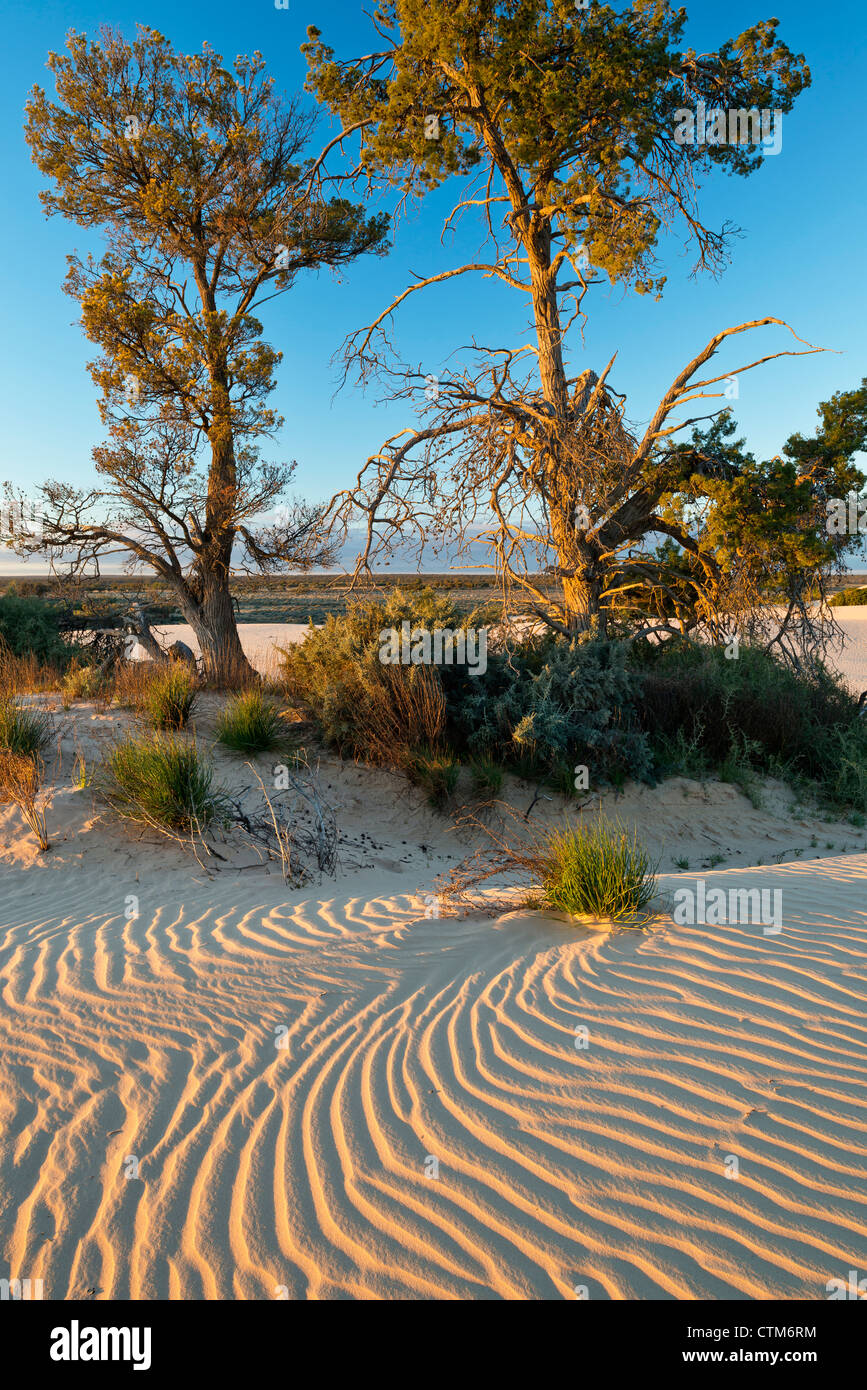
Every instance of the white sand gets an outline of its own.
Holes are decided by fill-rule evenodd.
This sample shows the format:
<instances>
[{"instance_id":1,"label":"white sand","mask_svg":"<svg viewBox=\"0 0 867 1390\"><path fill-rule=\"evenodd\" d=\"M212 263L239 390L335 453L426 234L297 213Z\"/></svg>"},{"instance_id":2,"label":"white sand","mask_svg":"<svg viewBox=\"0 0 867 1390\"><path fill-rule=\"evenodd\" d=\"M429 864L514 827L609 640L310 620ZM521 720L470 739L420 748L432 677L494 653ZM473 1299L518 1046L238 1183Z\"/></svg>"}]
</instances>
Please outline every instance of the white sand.
<instances>
[{"instance_id":1,"label":"white sand","mask_svg":"<svg viewBox=\"0 0 867 1390\"><path fill-rule=\"evenodd\" d=\"M467 848L398 778L325 759L320 772L344 830L342 875L300 891L287 890L278 873L222 866L210 877L169 843L129 832L70 782L76 749L89 765L126 718L82 703L65 714L48 824L56 847L40 857L14 809L0 810L0 1274L44 1279L46 1298L574 1299L576 1286L595 1298L824 1299L827 1281L867 1267L867 939L865 831L793 817L786 789L768 785L766 810L756 810L733 788L676 779L655 790L631 787L616 807L663 857L663 889L694 883L783 888L783 933L766 937L758 926L675 926L663 916L648 933L600 932L521 909L501 917L437 918L429 893L438 872ZM239 788L253 781L243 766L218 750L219 773ZM206 697L196 733L210 743L218 700ZM522 810L532 791L512 782L508 792ZM539 803L533 817L558 818L563 805ZM781 857L790 862L763 868L733 867ZM576 1028L589 1029L588 1049L576 1049ZM671 874L676 857L688 858L690 873Z\"/></svg>"}]
</instances>

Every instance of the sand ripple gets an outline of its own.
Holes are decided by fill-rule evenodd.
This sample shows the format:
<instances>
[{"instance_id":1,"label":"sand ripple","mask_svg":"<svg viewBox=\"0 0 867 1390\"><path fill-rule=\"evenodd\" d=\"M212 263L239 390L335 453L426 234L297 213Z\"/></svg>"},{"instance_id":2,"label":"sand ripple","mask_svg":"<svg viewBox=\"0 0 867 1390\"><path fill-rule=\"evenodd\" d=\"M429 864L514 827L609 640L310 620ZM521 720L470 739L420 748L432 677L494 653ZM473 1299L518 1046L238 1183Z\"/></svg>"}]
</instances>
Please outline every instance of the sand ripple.
<instances>
[{"instance_id":1,"label":"sand ripple","mask_svg":"<svg viewBox=\"0 0 867 1390\"><path fill-rule=\"evenodd\" d=\"M244 884L244 908L235 878L189 886L173 900L162 884L139 885L140 915L130 922L123 915L125 887L80 872L66 884L61 913L42 911L31 882L3 896L0 960L0 1266L12 1276L42 1278L51 1298L576 1298L576 1288L592 1298L825 1298L827 1281L867 1267L867 920L862 894L867 856L704 875L708 883L783 887L786 926L777 938L751 926L661 927L653 933L604 935L524 912L492 920L427 920L418 898L369 894L286 902L286 892Z\"/></svg>"}]
</instances>

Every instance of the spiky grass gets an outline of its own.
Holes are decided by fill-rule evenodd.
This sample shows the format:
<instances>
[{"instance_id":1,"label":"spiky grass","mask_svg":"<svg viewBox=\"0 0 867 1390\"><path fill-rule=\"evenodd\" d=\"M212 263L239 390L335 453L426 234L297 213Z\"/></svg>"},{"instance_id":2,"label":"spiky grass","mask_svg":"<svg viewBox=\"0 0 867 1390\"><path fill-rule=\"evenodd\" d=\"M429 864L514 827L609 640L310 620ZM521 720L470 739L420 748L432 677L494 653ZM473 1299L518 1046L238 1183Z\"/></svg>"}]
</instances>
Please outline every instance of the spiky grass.
<instances>
[{"instance_id":1,"label":"spiky grass","mask_svg":"<svg viewBox=\"0 0 867 1390\"><path fill-rule=\"evenodd\" d=\"M186 665L180 662L173 662L166 670L158 672L147 687L144 696L144 711L153 728L163 730L178 730L186 727L196 699L196 680Z\"/></svg>"},{"instance_id":2,"label":"spiky grass","mask_svg":"<svg viewBox=\"0 0 867 1390\"><path fill-rule=\"evenodd\" d=\"M254 687L232 697L223 709L217 724L217 739L226 747L240 754L249 755L286 747L289 742L289 732L277 705L265 696L261 690Z\"/></svg>"},{"instance_id":3,"label":"spiky grass","mask_svg":"<svg viewBox=\"0 0 867 1390\"><path fill-rule=\"evenodd\" d=\"M437 809L443 809L453 794L458 780L460 769L460 763L450 752L424 746L412 753L408 762L407 772L411 781L422 788L426 793L429 804Z\"/></svg>"},{"instance_id":4,"label":"spiky grass","mask_svg":"<svg viewBox=\"0 0 867 1390\"><path fill-rule=\"evenodd\" d=\"M200 757L196 744L182 741L169 734L131 736L116 744L96 779L97 786L118 813L128 819L180 836L197 836L208 828L228 823L230 803L223 788L214 784L214 769Z\"/></svg>"},{"instance_id":5,"label":"spiky grass","mask_svg":"<svg viewBox=\"0 0 867 1390\"><path fill-rule=\"evenodd\" d=\"M49 716L39 709L22 705L17 699L7 696L0 699L0 749L32 758L38 757L49 743L52 731L52 725Z\"/></svg>"},{"instance_id":6,"label":"spiky grass","mask_svg":"<svg viewBox=\"0 0 867 1390\"><path fill-rule=\"evenodd\" d=\"M43 770L41 760L37 755L29 755L4 748L0 752L0 801L17 805L26 823L36 835L40 850L44 852L51 847L47 836L45 816L45 799L38 799Z\"/></svg>"},{"instance_id":7,"label":"spiky grass","mask_svg":"<svg viewBox=\"0 0 867 1390\"><path fill-rule=\"evenodd\" d=\"M575 915L591 915L617 921L642 914L655 896L657 866L633 830L631 834L619 820L599 816L594 822L565 830L547 832L540 845L539 879L545 902L554 908Z\"/></svg>"},{"instance_id":8,"label":"spiky grass","mask_svg":"<svg viewBox=\"0 0 867 1390\"><path fill-rule=\"evenodd\" d=\"M481 756L470 760L470 773L474 791L478 796L488 798L498 796L502 788L504 773L502 766L492 758L487 756Z\"/></svg>"}]
</instances>

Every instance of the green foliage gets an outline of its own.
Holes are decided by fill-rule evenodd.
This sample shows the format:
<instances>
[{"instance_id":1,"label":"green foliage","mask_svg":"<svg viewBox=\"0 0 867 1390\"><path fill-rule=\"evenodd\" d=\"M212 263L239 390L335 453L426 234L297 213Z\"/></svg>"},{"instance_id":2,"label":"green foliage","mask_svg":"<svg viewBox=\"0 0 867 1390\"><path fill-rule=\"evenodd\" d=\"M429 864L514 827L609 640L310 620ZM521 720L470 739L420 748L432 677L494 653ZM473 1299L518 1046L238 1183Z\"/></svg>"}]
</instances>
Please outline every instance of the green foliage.
<instances>
[{"instance_id":1,"label":"green foliage","mask_svg":"<svg viewBox=\"0 0 867 1390\"><path fill-rule=\"evenodd\" d=\"M32 655L41 661L65 667L77 653L75 647L65 642L62 635L68 625L68 611L64 605L49 602L42 598L21 595L11 587L0 597L0 644L16 656Z\"/></svg>"},{"instance_id":2,"label":"green foliage","mask_svg":"<svg viewBox=\"0 0 867 1390\"><path fill-rule=\"evenodd\" d=\"M276 704L265 697L260 689L254 687L231 698L220 715L217 726L217 738L225 747L242 754L254 754L282 747L287 742L287 727Z\"/></svg>"},{"instance_id":3,"label":"green foliage","mask_svg":"<svg viewBox=\"0 0 867 1390\"><path fill-rule=\"evenodd\" d=\"M173 662L164 670L158 670L146 688L143 701L144 710L149 721L154 729L169 729L176 730L186 727L196 700L196 679L185 663Z\"/></svg>"},{"instance_id":4,"label":"green foliage","mask_svg":"<svg viewBox=\"0 0 867 1390\"><path fill-rule=\"evenodd\" d=\"M427 747L422 747L414 752L409 760L407 772L411 781L425 790L429 803L437 809L443 809L451 798L456 787L460 771L460 765L457 759L449 753Z\"/></svg>"},{"instance_id":5,"label":"green foliage","mask_svg":"<svg viewBox=\"0 0 867 1390\"><path fill-rule=\"evenodd\" d=\"M540 878L544 899L551 907L577 915L586 914L617 921L644 912L656 893L656 866L634 831L631 835L620 821L600 816L591 823L567 830L551 832L544 838Z\"/></svg>"},{"instance_id":6,"label":"green foliage","mask_svg":"<svg viewBox=\"0 0 867 1390\"><path fill-rule=\"evenodd\" d=\"M367 602L349 605L344 615L327 617L321 628L310 627L305 639L282 652L282 674L288 696L307 711L316 722L326 742L350 755L383 762L382 739L390 734L395 758L401 748L412 749L425 742L437 742L441 727L439 711L449 692L471 679L456 668L384 666L380 659L380 631L400 627L405 620L416 626L449 628L456 631L473 625L476 615L462 615L449 597L428 588L410 591L399 587L382 603Z\"/></svg>"},{"instance_id":7,"label":"green foliage","mask_svg":"<svg viewBox=\"0 0 867 1390\"><path fill-rule=\"evenodd\" d=\"M857 702L840 680L818 664L810 674L796 674L761 649L741 647L738 660L727 660L719 649L672 641L645 651L640 703L642 723L652 743L658 772L701 777L715 773L743 786L748 795L755 796L753 777L758 772L785 778L837 804L852 804L861 811L867 807L867 721L858 718Z\"/></svg>"},{"instance_id":8,"label":"green foliage","mask_svg":"<svg viewBox=\"0 0 867 1390\"><path fill-rule=\"evenodd\" d=\"M474 790L477 795L484 797L493 797L498 796L502 788L504 773L502 766L493 759L485 755L472 758L470 762L470 774Z\"/></svg>"},{"instance_id":9,"label":"green foliage","mask_svg":"<svg viewBox=\"0 0 867 1390\"><path fill-rule=\"evenodd\" d=\"M61 687L64 696L70 699L93 699L99 695L105 684L104 679L100 676L97 668L88 665L82 666L74 665L67 671L62 680Z\"/></svg>"},{"instance_id":10,"label":"green foliage","mask_svg":"<svg viewBox=\"0 0 867 1390\"><path fill-rule=\"evenodd\" d=\"M0 700L0 750L36 759L48 745L52 732L52 724L48 715L38 708L23 705L15 698L5 697Z\"/></svg>"},{"instance_id":11,"label":"green foliage","mask_svg":"<svg viewBox=\"0 0 867 1390\"><path fill-rule=\"evenodd\" d=\"M840 606L862 606L867 605L867 587L851 587L842 590L832 596L829 600L829 606L835 607Z\"/></svg>"},{"instance_id":12,"label":"green foliage","mask_svg":"<svg viewBox=\"0 0 867 1390\"><path fill-rule=\"evenodd\" d=\"M424 0L384 0L378 11L389 28L388 55L338 63L316 27L308 28L309 88L349 126L366 121L361 162L371 174L383 174L405 190L420 194L436 188L450 176L476 177L484 188L489 172L523 210L518 229L527 221L526 204L545 204L544 220L569 255L585 244L592 263L606 271L612 282L634 283L641 292L659 285L650 276L656 237L673 204L685 211L685 187L694 187L702 171L715 165L743 175L762 165L762 146L678 144L676 111L684 107L684 76L694 97L707 97L708 107L789 109L810 78L806 65L778 39L776 19L757 24L700 60L679 50L686 14L665 5L637 3L621 13L602 3L580 12L574 4L535 0L509 5L431 5ZM424 116L439 113L439 132L430 139ZM648 179L647 168L665 166L665 182Z\"/></svg>"},{"instance_id":13,"label":"green foliage","mask_svg":"<svg viewBox=\"0 0 867 1390\"><path fill-rule=\"evenodd\" d=\"M172 735L131 736L117 744L95 777L95 784L117 812L126 818L181 835L197 834L209 827L228 823L230 803L224 790L214 784L214 770L201 759L195 744L180 741Z\"/></svg>"},{"instance_id":14,"label":"green foliage","mask_svg":"<svg viewBox=\"0 0 867 1390\"><path fill-rule=\"evenodd\" d=\"M468 745L507 761L528 755L540 770L550 771L577 763L586 763L596 783L626 777L645 778L650 775L652 763L647 737L636 727L635 702L639 686L627 663L628 647L624 644L549 638L528 641L509 653L489 654L487 677L466 687L453 717Z\"/></svg>"}]
</instances>

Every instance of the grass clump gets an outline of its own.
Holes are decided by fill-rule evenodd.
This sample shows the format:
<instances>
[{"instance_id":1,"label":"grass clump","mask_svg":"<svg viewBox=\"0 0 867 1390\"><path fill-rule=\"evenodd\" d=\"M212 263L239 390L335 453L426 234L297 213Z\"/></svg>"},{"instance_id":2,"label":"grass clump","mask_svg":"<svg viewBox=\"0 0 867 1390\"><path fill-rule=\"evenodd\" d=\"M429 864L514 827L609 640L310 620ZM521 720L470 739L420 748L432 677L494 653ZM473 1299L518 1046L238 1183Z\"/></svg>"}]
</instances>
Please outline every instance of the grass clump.
<instances>
[{"instance_id":1,"label":"grass clump","mask_svg":"<svg viewBox=\"0 0 867 1390\"><path fill-rule=\"evenodd\" d=\"M539 875L545 903L554 908L575 915L592 915L616 921L643 913L656 893L656 865L633 831L631 835L621 823L601 816L590 825L550 832L545 837L540 850Z\"/></svg>"},{"instance_id":2,"label":"grass clump","mask_svg":"<svg viewBox=\"0 0 867 1390\"><path fill-rule=\"evenodd\" d=\"M153 728L163 730L178 730L186 727L196 700L196 679L185 663L173 662L167 669L158 671L150 681L144 693L143 702L144 713Z\"/></svg>"},{"instance_id":3,"label":"grass clump","mask_svg":"<svg viewBox=\"0 0 867 1390\"><path fill-rule=\"evenodd\" d=\"M427 747L416 751L409 760L407 770L410 780L425 791L429 804L438 809L443 809L454 793L460 772L460 762L449 752Z\"/></svg>"},{"instance_id":4,"label":"grass clump","mask_svg":"<svg viewBox=\"0 0 867 1390\"><path fill-rule=\"evenodd\" d=\"M478 796L488 798L494 797L500 794L503 785L504 771L502 766L489 756L484 755L472 759L470 763L470 773L474 791Z\"/></svg>"},{"instance_id":5,"label":"grass clump","mask_svg":"<svg viewBox=\"0 0 867 1390\"><path fill-rule=\"evenodd\" d=\"M35 759L40 755L50 741L52 729L50 717L39 709L21 705L18 700L8 696L0 699L0 750Z\"/></svg>"},{"instance_id":6,"label":"grass clump","mask_svg":"<svg viewBox=\"0 0 867 1390\"><path fill-rule=\"evenodd\" d=\"M98 668L87 665L81 666L73 665L62 678L61 689L63 695L67 700L82 699L88 700L96 698L101 692L105 682Z\"/></svg>"},{"instance_id":7,"label":"grass clump","mask_svg":"<svg viewBox=\"0 0 867 1390\"><path fill-rule=\"evenodd\" d=\"M111 752L97 779L97 786L118 813L128 819L178 835L196 835L209 828L228 823L230 804L226 792L214 783L214 769L202 759L194 743L182 742L169 734L160 736L131 736L117 744Z\"/></svg>"},{"instance_id":8,"label":"grass clump","mask_svg":"<svg viewBox=\"0 0 867 1390\"><path fill-rule=\"evenodd\" d=\"M221 714L217 726L217 739L226 747L240 754L250 755L283 747L287 740L287 730L277 705L265 696L260 689L254 687L236 695L229 700Z\"/></svg>"}]
</instances>

